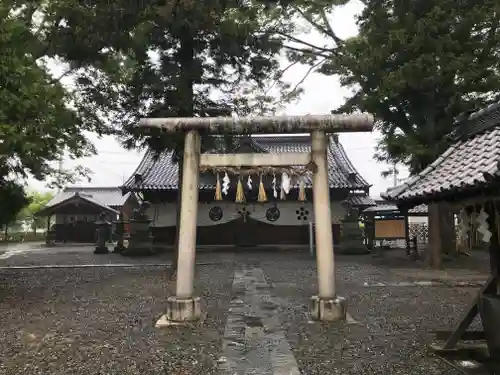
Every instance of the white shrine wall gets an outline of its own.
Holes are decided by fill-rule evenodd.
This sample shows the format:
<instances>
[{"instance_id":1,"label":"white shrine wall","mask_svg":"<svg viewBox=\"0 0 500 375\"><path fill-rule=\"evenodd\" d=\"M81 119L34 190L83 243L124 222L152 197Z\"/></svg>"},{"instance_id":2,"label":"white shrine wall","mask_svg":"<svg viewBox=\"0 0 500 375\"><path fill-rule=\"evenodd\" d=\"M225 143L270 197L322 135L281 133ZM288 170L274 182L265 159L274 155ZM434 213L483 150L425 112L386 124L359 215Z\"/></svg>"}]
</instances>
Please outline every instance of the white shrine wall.
<instances>
[{"instance_id":1,"label":"white shrine wall","mask_svg":"<svg viewBox=\"0 0 500 375\"><path fill-rule=\"evenodd\" d=\"M197 223L198 226L211 226L226 223L237 219L241 216L238 212L245 208L250 214L250 218L274 225L292 226L297 225L307 225L309 221L314 221L313 214L313 202L285 201L258 203L239 204L232 202L219 201L221 202L199 203ZM152 221L152 226L157 227L166 227L175 226L176 220L176 203L160 203L151 205L148 214ZM335 201L331 203L332 224L339 224L341 219L345 214L345 210L339 201ZM278 207L281 216L274 222L267 220L266 215L266 210L274 206ZM209 216L210 209L216 206L222 207L223 212L223 216L221 220L217 221L212 221Z\"/></svg>"},{"instance_id":2,"label":"white shrine wall","mask_svg":"<svg viewBox=\"0 0 500 375\"><path fill-rule=\"evenodd\" d=\"M98 214L54 214L56 220L52 219L54 224L64 224L81 221L88 222L94 222L98 220L99 216ZM118 216L119 215L109 214L106 216L106 220L110 221L117 220Z\"/></svg>"}]
</instances>

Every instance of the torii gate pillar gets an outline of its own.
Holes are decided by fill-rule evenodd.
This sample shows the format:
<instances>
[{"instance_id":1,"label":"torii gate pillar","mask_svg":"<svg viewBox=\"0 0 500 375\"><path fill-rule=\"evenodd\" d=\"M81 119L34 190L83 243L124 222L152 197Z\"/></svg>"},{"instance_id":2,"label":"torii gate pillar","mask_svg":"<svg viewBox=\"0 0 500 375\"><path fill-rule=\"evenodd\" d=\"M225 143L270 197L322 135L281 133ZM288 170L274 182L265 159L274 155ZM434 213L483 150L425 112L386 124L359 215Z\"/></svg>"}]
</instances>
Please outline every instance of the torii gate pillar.
<instances>
[{"instance_id":1,"label":"torii gate pillar","mask_svg":"<svg viewBox=\"0 0 500 375\"><path fill-rule=\"evenodd\" d=\"M318 295L311 298L310 313L313 320L336 321L345 320L346 316L346 306L345 299L336 295L335 280L335 270L331 212L328 175L327 148L328 139L325 133L319 130L312 131L311 157L312 161L316 166L316 170L313 174L313 201L315 228L316 256L317 264L318 290Z\"/></svg>"},{"instance_id":2,"label":"torii gate pillar","mask_svg":"<svg viewBox=\"0 0 500 375\"><path fill-rule=\"evenodd\" d=\"M183 162L183 173L181 201L178 261L178 265L176 287L176 296L172 296L167 299L167 314L156 324L160 326L164 323L168 324L171 322L186 322L199 320L201 316L200 298L194 295L194 286L197 224L198 210L200 151L201 142L199 132L192 130L185 135L184 143Z\"/></svg>"},{"instance_id":3,"label":"torii gate pillar","mask_svg":"<svg viewBox=\"0 0 500 375\"><path fill-rule=\"evenodd\" d=\"M325 133L371 131L373 126L373 116L365 115L342 115L244 118L236 120L231 118L186 118L142 119L139 125L146 128L158 128L166 133L185 132L182 191L176 296L169 297L167 303L167 313L158 321L157 326L162 326L199 320L201 316L200 299L194 296L194 280L196 245L196 237L200 158L200 132L216 134L277 133L312 133L312 143L310 160L315 166L313 174L313 190L318 281L318 295L311 298L311 317L315 320L333 321L344 320L346 316L346 305L344 299L336 295L335 282L335 270L328 176L327 149L328 138ZM238 158L234 155L212 155L204 158L204 163L235 163ZM259 163L282 164L291 163L276 155L268 155L265 160L260 160ZM238 155L246 160L236 162L252 166L257 162L253 154ZM301 155L292 155L293 163L303 160Z\"/></svg>"}]
</instances>

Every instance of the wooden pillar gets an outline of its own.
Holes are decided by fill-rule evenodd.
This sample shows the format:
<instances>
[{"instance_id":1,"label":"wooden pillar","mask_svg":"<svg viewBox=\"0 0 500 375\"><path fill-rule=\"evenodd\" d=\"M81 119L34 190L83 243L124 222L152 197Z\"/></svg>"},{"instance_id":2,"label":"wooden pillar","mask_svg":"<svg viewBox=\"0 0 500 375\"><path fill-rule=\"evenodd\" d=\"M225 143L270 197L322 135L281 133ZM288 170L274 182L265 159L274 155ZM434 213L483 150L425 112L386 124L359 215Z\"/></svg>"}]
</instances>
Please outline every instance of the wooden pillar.
<instances>
[{"instance_id":1,"label":"wooden pillar","mask_svg":"<svg viewBox=\"0 0 500 375\"><path fill-rule=\"evenodd\" d=\"M409 215L408 210L404 210L402 213L404 214L404 218L405 234L405 246L407 254L408 255L410 255L411 251L410 250L410 240L409 221Z\"/></svg>"},{"instance_id":2,"label":"wooden pillar","mask_svg":"<svg viewBox=\"0 0 500 375\"><path fill-rule=\"evenodd\" d=\"M491 275L497 277L497 294L500 294L500 280L498 277L500 274L500 242L499 223L497 221L495 206L495 202L490 202L492 203L487 204L485 209L488 214L488 223L489 229L492 233L489 245L490 269Z\"/></svg>"},{"instance_id":3,"label":"wooden pillar","mask_svg":"<svg viewBox=\"0 0 500 375\"><path fill-rule=\"evenodd\" d=\"M442 262L442 250L441 221L439 215L439 205L436 203L432 203L428 205L428 242L426 252L426 261L432 268L437 269L441 268Z\"/></svg>"},{"instance_id":4,"label":"wooden pillar","mask_svg":"<svg viewBox=\"0 0 500 375\"><path fill-rule=\"evenodd\" d=\"M178 298L189 298L193 297L196 247L196 238L198 203L199 179L200 137L198 133L194 131L189 131L185 137L185 143L183 159L183 173L180 224L178 266L176 290L176 294Z\"/></svg>"},{"instance_id":5,"label":"wooden pillar","mask_svg":"<svg viewBox=\"0 0 500 375\"><path fill-rule=\"evenodd\" d=\"M367 244L369 251L373 250L374 245L375 229L375 216L374 214L371 214L367 215L367 224L368 228L365 226L367 238L368 242Z\"/></svg>"}]
</instances>

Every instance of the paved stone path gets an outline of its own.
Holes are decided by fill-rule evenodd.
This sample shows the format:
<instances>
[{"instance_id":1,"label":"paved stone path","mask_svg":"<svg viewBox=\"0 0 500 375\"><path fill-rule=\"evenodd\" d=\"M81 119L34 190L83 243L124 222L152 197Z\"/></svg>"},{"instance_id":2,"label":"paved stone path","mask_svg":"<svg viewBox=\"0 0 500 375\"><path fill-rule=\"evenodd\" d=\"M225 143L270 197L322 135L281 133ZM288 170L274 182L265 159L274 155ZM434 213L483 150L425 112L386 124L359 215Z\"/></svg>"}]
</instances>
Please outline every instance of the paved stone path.
<instances>
[{"instance_id":1,"label":"paved stone path","mask_svg":"<svg viewBox=\"0 0 500 375\"><path fill-rule=\"evenodd\" d=\"M484 285L486 278L484 280L464 281L408 281L386 283L378 282L366 282L362 285L365 287L421 287L425 286L434 287L441 287L445 286L450 287L480 287Z\"/></svg>"},{"instance_id":2,"label":"paved stone path","mask_svg":"<svg viewBox=\"0 0 500 375\"><path fill-rule=\"evenodd\" d=\"M232 298L229 305L229 310L223 340L223 355L220 359L220 373L226 375L240 374L279 375L300 375L297 363L293 355L280 323L278 314L280 306L277 300L272 298L264 273L261 268L244 265L236 269L233 283Z\"/></svg>"},{"instance_id":3,"label":"paved stone path","mask_svg":"<svg viewBox=\"0 0 500 375\"><path fill-rule=\"evenodd\" d=\"M44 249L41 247L42 243L38 242L29 242L27 243L15 243L2 245L0 248L0 260L9 258L16 255L20 255L34 251L40 251Z\"/></svg>"}]
</instances>

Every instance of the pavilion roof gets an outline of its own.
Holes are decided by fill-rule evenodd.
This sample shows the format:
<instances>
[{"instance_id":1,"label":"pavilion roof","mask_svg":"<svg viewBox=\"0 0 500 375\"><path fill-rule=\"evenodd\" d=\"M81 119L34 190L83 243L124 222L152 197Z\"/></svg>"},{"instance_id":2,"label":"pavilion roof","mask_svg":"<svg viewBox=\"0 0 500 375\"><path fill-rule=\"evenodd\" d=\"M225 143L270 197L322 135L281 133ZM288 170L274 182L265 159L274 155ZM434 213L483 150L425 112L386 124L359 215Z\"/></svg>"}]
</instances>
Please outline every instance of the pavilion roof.
<instances>
[{"instance_id":1,"label":"pavilion roof","mask_svg":"<svg viewBox=\"0 0 500 375\"><path fill-rule=\"evenodd\" d=\"M92 186L71 186L65 188L51 199L47 204L46 207L51 207L74 196L77 193L83 196L85 196L101 203L100 204L114 208L121 208L125 203L128 198L128 195L123 195L119 187L115 186L110 187Z\"/></svg>"},{"instance_id":2,"label":"pavilion roof","mask_svg":"<svg viewBox=\"0 0 500 375\"><path fill-rule=\"evenodd\" d=\"M72 191L71 193L62 195L61 193L58 200L52 200L48 205L38 212L37 211L37 216L44 216L51 215L57 212L60 207L71 204L80 202L84 202L89 205L94 206L104 211L113 213L118 215L119 211L106 204L101 201L94 198L93 196L81 191Z\"/></svg>"}]
</instances>

